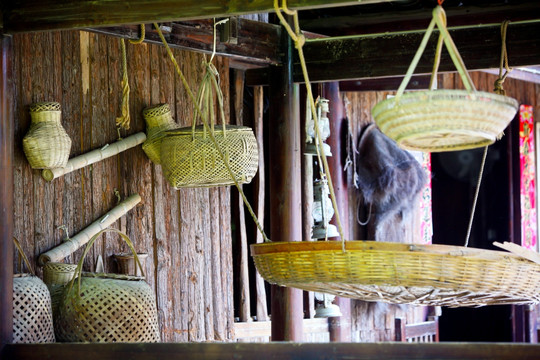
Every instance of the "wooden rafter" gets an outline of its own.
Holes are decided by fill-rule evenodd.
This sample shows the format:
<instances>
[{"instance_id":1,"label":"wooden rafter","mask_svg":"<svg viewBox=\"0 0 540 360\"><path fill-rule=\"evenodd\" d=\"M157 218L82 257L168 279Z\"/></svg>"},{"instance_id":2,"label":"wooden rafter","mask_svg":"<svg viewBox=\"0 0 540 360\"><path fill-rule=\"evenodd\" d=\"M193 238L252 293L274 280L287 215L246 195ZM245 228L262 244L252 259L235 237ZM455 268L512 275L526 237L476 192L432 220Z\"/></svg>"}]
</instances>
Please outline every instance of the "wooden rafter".
<instances>
[{"instance_id":1,"label":"wooden rafter","mask_svg":"<svg viewBox=\"0 0 540 360\"><path fill-rule=\"evenodd\" d=\"M423 31L415 32L334 38L326 38L308 41L303 47L311 80L319 82L326 81L404 76L424 33ZM469 71L499 67L501 42L499 25L450 29L450 33ZM507 35L507 46L510 65L514 67L536 65L540 62L540 38L530 35L540 33L540 22L529 22L525 23L509 23ZM415 74L430 74L432 67L437 35L433 35L416 69ZM266 69L249 70L245 79L248 85L257 85L266 84L268 80L268 73ZM456 70L448 54L443 50L440 67L440 72L451 72ZM304 82L299 63L295 60L294 73L294 82Z\"/></svg>"},{"instance_id":2,"label":"wooden rafter","mask_svg":"<svg viewBox=\"0 0 540 360\"><path fill-rule=\"evenodd\" d=\"M219 1L213 0L108 0L13 0L7 1L3 9L3 31L8 34L20 32L52 30L107 26L113 25L179 21L183 20L204 19L215 17L223 17L253 13L273 12L273 1L267 0L256 0L250 1L228 0ZM355 5L382 2L387 0L288 0L290 9L305 9Z\"/></svg>"}]
</instances>

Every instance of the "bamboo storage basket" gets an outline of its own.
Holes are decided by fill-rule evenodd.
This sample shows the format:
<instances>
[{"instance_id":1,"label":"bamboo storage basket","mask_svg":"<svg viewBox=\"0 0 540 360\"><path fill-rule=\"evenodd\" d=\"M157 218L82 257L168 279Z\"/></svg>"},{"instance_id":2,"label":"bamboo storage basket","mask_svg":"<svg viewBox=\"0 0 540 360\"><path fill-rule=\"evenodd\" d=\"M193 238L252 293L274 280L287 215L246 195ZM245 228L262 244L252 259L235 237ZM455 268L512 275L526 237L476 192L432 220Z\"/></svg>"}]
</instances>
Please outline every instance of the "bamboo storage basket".
<instances>
[{"instance_id":1,"label":"bamboo storage basket","mask_svg":"<svg viewBox=\"0 0 540 360\"><path fill-rule=\"evenodd\" d=\"M161 164L161 144L165 131L177 128L179 127L172 117L169 105L167 104L161 104L144 109L143 113L147 126L147 138L142 147L149 159L156 164Z\"/></svg>"},{"instance_id":2,"label":"bamboo storage basket","mask_svg":"<svg viewBox=\"0 0 540 360\"><path fill-rule=\"evenodd\" d=\"M51 262L47 262L44 266L43 271L43 280L49 290L51 298L53 316L56 316L58 311L58 307L61 301L65 285L73 278L77 264L71 264Z\"/></svg>"},{"instance_id":3,"label":"bamboo storage basket","mask_svg":"<svg viewBox=\"0 0 540 360\"><path fill-rule=\"evenodd\" d=\"M540 265L511 253L442 245L420 245L367 241L345 241L343 252L341 242L333 241L284 242L255 244L251 245L251 252L258 271L268 283L369 301L381 301L391 303L457 307L502 304L537 304L540 300Z\"/></svg>"},{"instance_id":4,"label":"bamboo storage basket","mask_svg":"<svg viewBox=\"0 0 540 360\"><path fill-rule=\"evenodd\" d=\"M503 131L517 112L518 102L514 99L501 95L485 92L476 91L457 49L447 30L444 10L439 6L434 9L432 21L400 87L395 97L379 102L372 110L373 117L380 130L395 141L401 148L431 152L452 151L468 149L490 145L502 136ZM424 50L436 23L439 29L440 35L435 64L438 64L443 40L467 90L437 90L403 93ZM437 67L433 68L432 81L436 79Z\"/></svg>"},{"instance_id":5,"label":"bamboo storage basket","mask_svg":"<svg viewBox=\"0 0 540 360\"><path fill-rule=\"evenodd\" d=\"M23 139L23 150L32 168L37 169L44 169L61 168L66 166L69 157L71 146L71 140L61 124L61 107L59 103L55 102L41 102L30 105L30 113L32 121L28 132Z\"/></svg>"},{"instance_id":6,"label":"bamboo storage basket","mask_svg":"<svg viewBox=\"0 0 540 360\"><path fill-rule=\"evenodd\" d=\"M132 242L125 234L115 229L104 229L91 238L78 264L73 277L66 288L56 321L57 336L59 341L72 342L159 342L160 338L155 295L149 285L144 281L144 277L99 273L82 273L82 265L87 254L95 240L103 233L107 231L117 232L128 245L135 255L136 261L140 267Z\"/></svg>"},{"instance_id":7,"label":"bamboo storage basket","mask_svg":"<svg viewBox=\"0 0 540 360\"><path fill-rule=\"evenodd\" d=\"M225 186L234 184L219 153L204 127L200 125L193 130L191 127L168 131L162 143L162 166L166 177L174 188ZM258 154L257 141L250 127L226 125L225 130L220 126L214 129L214 136L220 148L224 153L231 169L239 183L249 183L257 172L258 166Z\"/></svg>"},{"instance_id":8,"label":"bamboo storage basket","mask_svg":"<svg viewBox=\"0 0 540 360\"><path fill-rule=\"evenodd\" d=\"M53 319L50 293L43 281L33 274L18 274L14 275L13 284L13 343L44 343L55 342L55 337L53 325ZM17 240L13 239L19 252L23 258L30 272L33 272L28 260L21 248Z\"/></svg>"}]
</instances>

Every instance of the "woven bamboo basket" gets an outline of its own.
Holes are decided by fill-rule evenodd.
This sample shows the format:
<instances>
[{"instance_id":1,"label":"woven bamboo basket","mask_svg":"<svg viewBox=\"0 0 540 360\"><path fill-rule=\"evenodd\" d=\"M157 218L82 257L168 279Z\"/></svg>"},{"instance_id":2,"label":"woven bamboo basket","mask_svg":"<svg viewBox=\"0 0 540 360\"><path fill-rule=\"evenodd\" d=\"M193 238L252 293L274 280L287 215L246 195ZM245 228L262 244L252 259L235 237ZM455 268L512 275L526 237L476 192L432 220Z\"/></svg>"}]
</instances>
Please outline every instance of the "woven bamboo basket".
<instances>
[{"instance_id":1,"label":"woven bamboo basket","mask_svg":"<svg viewBox=\"0 0 540 360\"><path fill-rule=\"evenodd\" d=\"M252 244L251 251L257 269L266 281L274 284L369 301L380 301L389 303L457 307L502 304L537 304L540 300L540 265L511 253L444 245L420 245L365 241L347 241L343 252L341 242L324 241L318 242L285 242Z\"/></svg>"},{"instance_id":2,"label":"woven bamboo basket","mask_svg":"<svg viewBox=\"0 0 540 360\"><path fill-rule=\"evenodd\" d=\"M144 109L143 116L147 125L147 138L143 144L142 147L149 159L156 164L161 164L161 143L166 130L174 129L179 127L172 117L169 105L167 104L160 104Z\"/></svg>"},{"instance_id":3,"label":"woven bamboo basket","mask_svg":"<svg viewBox=\"0 0 540 360\"><path fill-rule=\"evenodd\" d=\"M59 309L59 314L55 319L58 340L68 342L159 342L160 338L155 295L149 285L145 282L143 277L113 274L82 272L82 265L87 254L95 240L103 233L107 231L117 232L128 245L134 254L142 273L144 273L130 239L126 235L115 229L104 229L91 238L78 264L73 277L64 292L62 303Z\"/></svg>"},{"instance_id":4,"label":"woven bamboo basket","mask_svg":"<svg viewBox=\"0 0 540 360\"><path fill-rule=\"evenodd\" d=\"M69 157L71 146L71 140L61 124L61 107L59 103L55 102L42 102L30 105L31 124L30 129L23 139L23 150L32 168L37 169L44 169L61 168L66 166Z\"/></svg>"},{"instance_id":5,"label":"woven bamboo basket","mask_svg":"<svg viewBox=\"0 0 540 360\"><path fill-rule=\"evenodd\" d=\"M374 120L381 130L403 148L428 152L437 152L463 150L490 145L502 136L503 131L514 117L518 108L518 101L509 97L476 90L456 47L446 27L446 17L443 8L438 5L433 12L433 19L428 28L416 54L395 96L379 103L371 110ZM403 94L436 24L440 34L432 77L432 90ZM441 51L443 41L460 75L466 90L434 90Z\"/></svg>"},{"instance_id":6,"label":"woven bamboo basket","mask_svg":"<svg viewBox=\"0 0 540 360\"><path fill-rule=\"evenodd\" d=\"M136 261L135 263L135 258L132 254L128 253L123 253L119 254L114 254L113 256L116 261L118 265L118 270L120 274L136 276L141 276L143 275L138 267ZM145 264L148 257L148 253L138 253L137 256L140 262L141 262L142 268L145 268Z\"/></svg>"},{"instance_id":7,"label":"woven bamboo basket","mask_svg":"<svg viewBox=\"0 0 540 360\"><path fill-rule=\"evenodd\" d=\"M162 165L165 176L174 188L225 186L234 184L216 147L203 126L199 124L193 131L191 127L168 131L162 143ZM229 166L239 183L249 183L256 174L258 167L258 152L257 141L250 127L226 125L225 132L221 126L214 129L214 136L218 145L225 155Z\"/></svg>"},{"instance_id":8,"label":"woven bamboo basket","mask_svg":"<svg viewBox=\"0 0 540 360\"><path fill-rule=\"evenodd\" d=\"M53 325L53 319L50 294L48 289L41 279L32 274L15 274L13 281L13 343L44 343L55 342L55 337ZM30 271L33 272L27 259L18 242L14 239L15 244Z\"/></svg>"},{"instance_id":9,"label":"woven bamboo basket","mask_svg":"<svg viewBox=\"0 0 540 360\"><path fill-rule=\"evenodd\" d=\"M51 298L53 316L57 316L59 303L60 304L65 286L73 277L77 264L71 264L51 262L47 262L44 266L43 271L43 280L49 290Z\"/></svg>"}]
</instances>

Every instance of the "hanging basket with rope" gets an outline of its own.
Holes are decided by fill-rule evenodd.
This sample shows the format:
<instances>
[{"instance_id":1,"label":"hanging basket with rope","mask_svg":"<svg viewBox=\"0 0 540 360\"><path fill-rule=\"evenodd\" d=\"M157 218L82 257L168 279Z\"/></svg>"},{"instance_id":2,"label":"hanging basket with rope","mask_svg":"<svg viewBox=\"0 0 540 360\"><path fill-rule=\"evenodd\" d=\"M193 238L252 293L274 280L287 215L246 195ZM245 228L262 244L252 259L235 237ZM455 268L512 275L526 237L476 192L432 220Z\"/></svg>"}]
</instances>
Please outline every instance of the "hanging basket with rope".
<instances>
[{"instance_id":1,"label":"hanging basket with rope","mask_svg":"<svg viewBox=\"0 0 540 360\"><path fill-rule=\"evenodd\" d=\"M378 301L400 304L431 305L455 307L466 306L480 306L498 304L536 304L540 302L540 255L527 253L524 257L522 248L511 253L455 246L406 244L368 241L347 241L343 236L330 178L328 173L331 197L336 211L336 219L340 229L341 241L269 242L251 245L251 252L256 268L265 280L274 284L368 301ZM503 96L472 91L443 93L437 109L448 102L457 101L471 106L479 102L501 102L508 105L502 105L505 118L499 130L489 130L494 134L491 143L515 113L514 99L509 100ZM306 87L314 108L308 77L302 50L303 40L299 30L297 13L286 8L285 3L281 9L274 0L276 13L295 42L304 73ZM435 143L437 150L469 146L475 137L468 134L463 141L443 143ZM296 33L286 24L280 10L294 16ZM434 98L422 93L419 97L427 104ZM434 10L434 17L440 19L442 8ZM473 205L466 244L470 233L474 211ZM455 133L449 132L447 137L452 138ZM476 191L480 187L481 171ZM328 168L323 160L324 169L328 172ZM476 144L485 144L483 139ZM459 109L453 109L452 114L456 113ZM436 25L432 21L431 30ZM433 150L433 142L428 147ZM420 143L422 149L428 148ZM443 39L448 42L449 36Z\"/></svg>"},{"instance_id":2,"label":"hanging basket with rope","mask_svg":"<svg viewBox=\"0 0 540 360\"><path fill-rule=\"evenodd\" d=\"M161 144L161 164L166 178L174 188L195 187L210 187L249 183L257 172L259 159L257 141L251 128L243 126L226 125L223 95L219 84L218 71L212 63L213 54L209 61L204 61L204 68L205 72L197 94L197 99L193 99L195 108L192 126L165 131ZM221 126L215 126L216 121L215 100L217 98L217 107L221 122ZM197 118L202 120L202 125L197 125ZM171 52L171 58L179 71Z\"/></svg>"},{"instance_id":3,"label":"hanging basket with rope","mask_svg":"<svg viewBox=\"0 0 540 360\"><path fill-rule=\"evenodd\" d=\"M486 146L491 144L501 137L503 131L514 117L518 108L518 103L515 99L505 96L476 90L454 43L446 27L446 17L442 6L437 6L433 12L433 18L426 32L419 48L399 88L395 97L379 102L372 110L373 118L383 133L394 140L403 148L428 152L456 151ZM403 94L435 26L437 26L440 32L429 91L418 91ZM446 89L434 90L443 41L464 84L466 90L456 90Z\"/></svg>"}]
</instances>

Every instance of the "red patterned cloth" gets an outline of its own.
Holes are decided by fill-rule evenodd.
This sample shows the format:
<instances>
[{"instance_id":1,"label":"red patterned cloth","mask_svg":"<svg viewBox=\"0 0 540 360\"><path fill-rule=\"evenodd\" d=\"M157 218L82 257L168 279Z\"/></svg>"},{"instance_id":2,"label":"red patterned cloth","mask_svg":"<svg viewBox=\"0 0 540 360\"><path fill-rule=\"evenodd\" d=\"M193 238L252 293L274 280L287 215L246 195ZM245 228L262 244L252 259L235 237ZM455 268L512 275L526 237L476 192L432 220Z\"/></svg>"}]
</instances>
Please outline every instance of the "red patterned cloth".
<instances>
[{"instance_id":1,"label":"red patterned cloth","mask_svg":"<svg viewBox=\"0 0 540 360\"><path fill-rule=\"evenodd\" d=\"M534 131L533 108L529 105L520 105L520 123L519 140L520 148L520 193L521 215L521 241L523 246L531 250L537 251L537 221L535 201L535 150Z\"/></svg>"}]
</instances>

